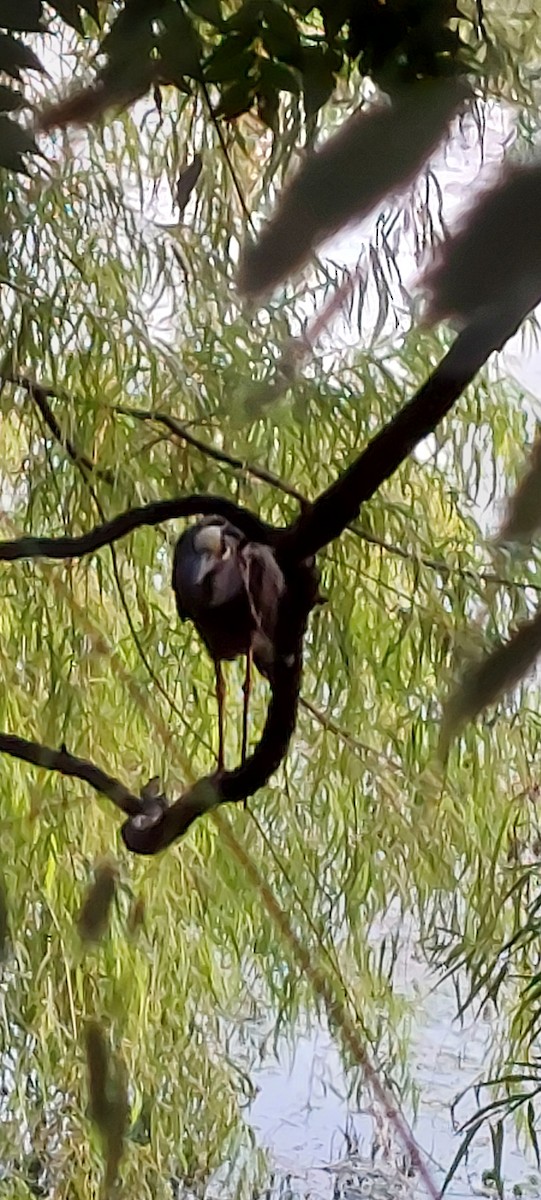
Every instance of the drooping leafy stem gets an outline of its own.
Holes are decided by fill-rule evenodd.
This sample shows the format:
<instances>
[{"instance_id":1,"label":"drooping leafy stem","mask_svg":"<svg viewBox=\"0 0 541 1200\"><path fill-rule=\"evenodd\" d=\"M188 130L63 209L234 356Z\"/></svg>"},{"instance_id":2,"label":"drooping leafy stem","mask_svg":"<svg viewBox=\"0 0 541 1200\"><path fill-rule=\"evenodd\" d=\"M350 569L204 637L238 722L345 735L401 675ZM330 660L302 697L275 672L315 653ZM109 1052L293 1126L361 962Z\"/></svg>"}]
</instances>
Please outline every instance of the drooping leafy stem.
<instances>
[{"instance_id":1,"label":"drooping leafy stem","mask_svg":"<svg viewBox=\"0 0 541 1200\"><path fill-rule=\"evenodd\" d=\"M122 831L126 845L137 853L154 854L181 836L198 816L222 803L243 801L263 786L285 756L295 726L302 666L302 644L310 611L318 601L317 575L313 563L314 555L339 535L358 514L361 504L368 500L420 442L437 427L491 353L505 343L540 297L530 292L484 313L460 334L442 360L416 394L372 440L350 467L312 503L303 506L299 518L287 527L273 527L248 510L223 497L196 494L132 508L80 537L50 538L23 538L0 543L0 560L47 557L64 560L94 552L144 525L153 526L176 517L217 513L234 522L248 538L272 545L285 573L286 587L278 624L277 647L280 666L273 681L267 718L259 744L243 765L231 771L224 771L199 781L169 807L164 800L141 801L136 813L131 795L124 810L129 818ZM76 776L78 763L54 760L55 751L47 751L47 766ZM98 790L103 790L96 775L91 784ZM20 756L34 761L29 752Z\"/></svg>"}]
</instances>

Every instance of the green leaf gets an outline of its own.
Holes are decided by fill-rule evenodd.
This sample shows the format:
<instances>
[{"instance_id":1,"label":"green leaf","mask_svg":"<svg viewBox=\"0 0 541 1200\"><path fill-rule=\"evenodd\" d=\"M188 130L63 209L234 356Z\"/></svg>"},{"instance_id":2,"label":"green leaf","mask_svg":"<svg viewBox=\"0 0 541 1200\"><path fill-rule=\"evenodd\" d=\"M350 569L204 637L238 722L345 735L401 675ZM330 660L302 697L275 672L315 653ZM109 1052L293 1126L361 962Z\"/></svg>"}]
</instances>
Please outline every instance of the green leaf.
<instances>
[{"instance_id":1,"label":"green leaf","mask_svg":"<svg viewBox=\"0 0 541 1200\"><path fill-rule=\"evenodd\" d=\"M0 69L14 78L20 79L20 70L29 70L44 71L42 64L33 51L21 41L6 34L0 34Z\"/></svg>"},{"instance_id":2,"label":"green leaf","mask_svg":"<svg viewBox=\"0 0 541 1200\"><path fill-rule=\"evenodd\" d=\"M27 168L22 156L29 153L38 153L38 148L32 136L16 123L6 116L0 116L0 166L16 171L27 173Z\"/></svg>"},{"instance_id":3,"label":"green leaf","mask_svg":"<svg viewBox=\"0 0 541 1200\"><path fill-rule=\"evenodd\" d=\"M251 38L244 35L233 34L223 40L214 52L206 61L204 67L205 78L210 82L219 82L233 80L237 81L251 70L256 60L255 52L251 48Z\"/></svg>"},{"instance_id":4,"label":"green leaf","mask_svg":"<svg viewBox=\"0 0 541 1200\"><path fill-rule=\"evenodd\" d=\"M259 70L259 77L264 86L265 93L269 94L273 92L277 93L284 91L299 95L300 90L300 86L298 78L292 70L284 64L259 58L258 62Z\"/></svg>"},{"instance_id":5,"label":"green leaf","mask_svg":"<svg viewBox=\"0 0 541 1200\"><path fill-rule=\"evenodd\" d=\"M223 94L215 115L228 120L232 120L250 109L253 103L255 95L255 88L249 80L245 79L234 84L225 90Z\"/></svg>"},{"instance_id":6,"label":"green leaf","mask_svg":"<svg viewBox=\"0 0 541 1200\"><path fill-rule=\"evenodd\" d=\"M264 0L262 12L265 22L265 26L262 31L262 37L266 48L271 56L287 62L297 63L301 45L299 31L296 22L282 5L274 0Z\"/></svg>"},{"instance_id":7,"label":"green leaf","mask_svg":"<svg viewBox=\"0 0 541 1200\"><path fill-rule=\"evenodd\" d=\"M220 0L187 0L188 7L198 16L205 20L210 24L218 28L222 27L224 20Z\"/></svg>"},{"instance_id":8,"label":"green leaf","mask_svg":"<svg viewBox=\"0 0 541 1200\"><path fill-rule=\"evenodd\" d=\"M151 1L142 9L131 1L119 13L110 29L101 42L100 51L107 55L111 62L124 61L132 57L151 54L156 46L159 35L152 23L161 20L164 5L162 0Z\"/></svg>"},{"instance_id":9,"label":"green leaf","mask_svg":"<svg viewBox=\"0 0 541 1200\"><path fill-rule=\"evenodd\" d=\"M41 32L44 27L42 23L42 7L41 0L2 0L0 7L0 25L4 28L11 30L23 32Z\"/></svg>"},{"instance_id":10,"label":"green leaf","mask_svg":"<svg viewBox=\"0 0 541 1200\"><path fill-rule=\"evenodd\" d=\"M166 28L159 38L158 45L160 56L167 78L172 82L182 81L183 77L199 78L201 74L201 41L192 23L177 4L169 4L161 16Z\"/></svg>"},{"instance_id":11,"label":"green leaf","mask_svg":"<svg viewBox=\"0 0 541 1200\"><path fill-rule=\"evenodd\" d=\"M229 18L225 25L226 30L239 31L254 37L260 33L262 4L261 0L245 0L240 9Z\"/></svg>"},{"instance_id":12,"label":"green leaf","mask_svg":"<svg viewBox=\"0 0 541 1200\"><path fill-rule=\"evenodd\" d=\"M6 85L0 84L0 112L16 111L24 106L25 100L22 93L7 87Z\"/></svg>"},{"instance_id":13,"label":"green leaf","mask_svg":"<svg viewBox=\"0 0 541 1200\"><path fill-rule=\"evenodd\" d=\"M217 83L235 81L245 78L254 70L257 60L257 56L253 50L244 50L234 56L225 56L218 59L212 59L204 71L206 81L210 83Z\"/></svg>"},{"instance_id":14,"label":"green leaf","mask_svg":"<svg viewBox=\"0 0 541 1200\"><path fill-rule=\"evenodd\" d=\"M308 119L314 116L332 95L335 85L335 69L336 59L326 51L315 48L303 49L302 60L300 66L302 76L305 113Z\"/></svg>"}]
</instances>

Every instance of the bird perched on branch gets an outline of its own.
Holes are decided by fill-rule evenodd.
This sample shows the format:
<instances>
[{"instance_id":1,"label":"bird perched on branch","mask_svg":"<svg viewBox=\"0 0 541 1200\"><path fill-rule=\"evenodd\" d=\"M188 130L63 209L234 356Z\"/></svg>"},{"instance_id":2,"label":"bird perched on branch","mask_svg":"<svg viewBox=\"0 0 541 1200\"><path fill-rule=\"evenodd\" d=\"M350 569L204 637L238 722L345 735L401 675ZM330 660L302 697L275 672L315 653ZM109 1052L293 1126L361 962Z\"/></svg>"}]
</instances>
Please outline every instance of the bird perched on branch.
<instances>
[{"instance_id":1,"label":"bird perched on branch","mask_svg":"<svg viewBox=\"0 0 541 1200\"><path fill-rule=\"evenodd\" d=\"M218 770L224 766L224 714L225 692L222 662L246 654L247 661L244 688L242 747L242 762L246 757L248 712L252 661L264 677L271 678L275 652L275 635L280 599L286 589L284 575L270 547L247 540L238 528L220 516L207 516L181 534L175 549L172 581L180 620L191 619L214 661L219 730Z\"/></svg>"}]
</instances>

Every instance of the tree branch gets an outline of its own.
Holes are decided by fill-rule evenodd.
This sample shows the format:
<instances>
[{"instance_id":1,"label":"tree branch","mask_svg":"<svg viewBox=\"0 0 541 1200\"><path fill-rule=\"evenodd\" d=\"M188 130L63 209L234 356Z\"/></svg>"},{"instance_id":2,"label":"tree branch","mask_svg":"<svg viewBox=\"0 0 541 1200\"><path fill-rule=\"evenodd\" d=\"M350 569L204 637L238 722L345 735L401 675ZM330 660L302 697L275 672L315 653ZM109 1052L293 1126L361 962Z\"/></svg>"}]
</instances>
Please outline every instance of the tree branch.
<instances>
[{"instance_id":1,"label":"tree branch","mask_svg":"<svg viewBox=\"0 0 541 1200\"><path fill-rule=\"evenodd\" d=\"M114 413L141 421L150 421L163 426L175 437L196 449L206 457L228 467L234 471L247 474L278 489L302 504L307 502L302 493L265 467L246 462L237 456L228 453L198 438L178 419L171 414L157 409L140 409L122 405L116 405L111 407Z\"/></svg>"},{"instance_id":2,"label":"tree branch","mask_svg":"<svg viewBox=\"0 0 541 1200\"><path fill-rule=\"evenodd\" d=\"M235 524L247 538L265 544L274 544L282 531L263 521L248 510L225 498L206 494L194 494L174 499L158 501L130 509L80 536L55 538L26 536L9 541L0 541L0 560L10 561L43 557L62 560L81 557L94 552L145 526L152 527L172 519L200 515L219 515Z\"/></svg>"},{"instance_id":3,"label":"tree branch","mask_svg":"<svg viewBox=\"0 0 541 1200\"><path fill-rule=\"evenodd\" d=\"M84 455L80 455L72 443L68 441L63 442L59 427L47 399L48 395L55 395L52 389L46 389L29 381L25 377L9 376L10 381L26 388L33 397L46 425L54 437L58 439L79 471L88 489L101 521L105 523L106 517L102 504L90 478L91 472L110 484L114 482L112 475L92 464ZM154 685L183 724L188 727L189 723L184 715L174 702L154 670L145 651L135 625L124 591L114 545L111 543L109 547L111 554L112 566L120 600L136 650Z\"/></svg>"},{"instance_id":4,"label":"tree branch","mask_svg":"<svg viewBox=\"0 0 541 1200\"><path fill-rule=\"evenodd\" d=\"M45 556L59 559L78 557L97 550L144 525L153 526L176 517L218 514L235 523L248 539L273 546L285 572L286 589L280 604L276 637L276 658L271 685L271 699L261 740L247 761L233 771L221 771L198 782L168 807L164 797L143 794L141 800L91 764L67 754L64 749L58 752L8 735L0 735L0 750L39 765L84 779L130 815L121 832L128 848L140 854L156 854L186 832L197 816L222 803L242 801L263 786L285 756L295 726L302 664L302 647L309 613L318 601L318 580L312 555L336 538L357 515L360 507L394 471L422 438L432 432L494 349L501 348L539 297L531 294L512 310L493 309L476 320L458 336L446 356L415 396L373 440L351 466L311 506L304 505L298 520L284 528L275 528L229 500L214 496L196 495L151 503L125 512L80 537L48 538L25 537L0 544L0 559L7 560Z\"/></svg>"},{"instance_id":5,"label":"tree branch","mask_svg":"<svg viewBox=\"0 0 541 1200\"><path fill-rule=\"evenodd\" d=\"M74 464L86 475L90 474L113 486L115 481L113 474L109 471L98 467L84 454L80 452L71 440L63 434L49 403L49 397L56 398L56 393L53 389L44 387L23 376L14 374L3 376L1 382L8 382L25 390L34 401L46 425Z\"/></svg>"},{"instance_id":6,"label":"tree branch","mask_svg":"<svg viewBox=\"0 0 541 1200\"><path fill-rule=\"evenodd\" d=\"M218 496L197 495L155 502L128 510L84 535L54 539L26 537L9 542L0 542L0 560L41 557L61 559L79 557L97 550L143 526L153 526L171 519L196 515L221 515L235 524L251 540L274 546L283 564L297 562L314 555L342 533L358 515L360 508L396 470L419 442L434 431L492 352L501 348L541 297L531 292L511 308L496 307L485 313L460 333L442 361L415 395L373 439L346 471L314 501L306 505L296 521L284 528L274 527L232 501Z\"/></svg>"},{"instance_id":7,"label":"tree branch","mask_svg":"<svg viewBox=\"0 0 541 1200\"><path fill-rule=\"evenodd\" d=\"M16 736L0 733L0 752L63 775L80 779L112 801L128 818L121 830L127 848L139 854L152 855L165 849L185 833L196 818L223 803L243 801L263 787L285 756L296 722L302 664L302 648L309 613L318 600L318 574L310 562L293 569L280 613L276 637L277 656L271 687L271 700L262 737L252 755L237 769L213 774L198 781L169 806L164 796L155 796L152 788L147 786L139 797L114 778L89 761L70 754L64 746L59 750Z\"/></svg>"},{"instance_id":8,"label":"tree branch","mask_svg":"<svg viewBox=\"0 0 541 1200\"><path fill-rule=\"evenodd\" d=\"M122 405L114 405L111 411L141 422L149 422L161 425L169 431L173 438L181 440L206 457L234 471L265 483L295 500L307 510L311 502L300 490L269 469L229 453L201 439L192 433L185 424L171 414L157 409L140 409ZM516 580L483 568L462 568L451 566L442 559L435 559L423 553L417 554L414 550L392 543L368 531L354 522L347 525L348 530L358 538L406 561L420 563L429 570L451 577L462 577L477 584L483 583L521 590L527 588L541 593L541 586L530 581Z\"/></svg>"},{"instance_id":9,"label":"tree branch","mask_svg":"<svg viewBox=\"0 0 541 1200\"><path fill-rule=\"evenodd\" d=\"M292 569L288 577L286 594L282 599L276 635L276 656L271 683L271 699L262 736L252 755L240 766L230 771L222 771L197 782L168 808L162 798L153 801L122 827L122 835L128 849L141 854L154 854L164 849L184 834L197 817L223 803L243 801L263 787L285 757L296 722L302 666L303 641L310 612L318 601L318 576L313 563L304 563Z\"/></svg>"},{"instance_id":10,"label":"tree branch","mask_svg":"<svg viewBox=\"0 0 541 1200\"><path fill-rule=\"evenodd\" d=\"M106 773L89 761L70 754L64 746L59 750L55 750L40 743L0 732L0 752L49 770L53 770L65 776L76 778L89 784L92 788L105 796L127 815L134 816L141 811L142 805L141 799L129 791L116 779Z\"/></svg>"},{"instance_id":11,"label":"tree branch","mask_svg":"<svg viewBox=\"0 0 541 1200\"><path fill-rule=\"evenodd\" d=\"M311 504L285 532L281 538L280 553L284 560L315 554L341 534L358 515L361 507L397 469L419 442L432 433L447 414L493 351L501 349L541 297L540 293L533 294L531 289L512 307L497 306L485 312L460 333L442 361L412 399L371 441L365 450L337 480Z\"/></svg>"}]
</instances>

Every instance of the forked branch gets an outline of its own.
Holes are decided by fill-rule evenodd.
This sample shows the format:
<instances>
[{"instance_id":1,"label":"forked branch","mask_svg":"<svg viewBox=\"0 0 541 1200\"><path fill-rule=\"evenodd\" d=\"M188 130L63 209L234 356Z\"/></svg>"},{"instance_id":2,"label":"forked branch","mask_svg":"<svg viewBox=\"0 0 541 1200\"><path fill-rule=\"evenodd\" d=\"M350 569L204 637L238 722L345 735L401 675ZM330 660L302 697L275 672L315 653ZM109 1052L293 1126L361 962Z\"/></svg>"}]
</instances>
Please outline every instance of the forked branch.
<instances>
[{"instance_id":1,"label":"forked branch","mask_svg":"<svg viewBox=\"0 0 541 1200\"><path fill-rule=\"evenodd\" d=\"M304 506L298 519L287 527L275 528L232 501L218 496L196 495L161 501L131 509L79 537L48 538L26 537L0 543L0 559L5 561L45 557L57 559L77 558L96 551L143 526L152 526L179 517L218 514L235 524L248 539L272 546L285 574L286 589L281 602L276 639L276 660L266 721L259 745L242 766L203 778L168 807L164 797L138 797L89 762L18 738L0 734L0 751L83 780L117 804L129 817L121 830L127 847L137 853L154 854L168 846L185 832L198 816L221 803L244 801L266 783L285 756L295 726L301 673L303 640L310 611L318 601L317 577L312 556L341 534L358 513L361 506L391 476L419 442L437 427L489 356L506 342L541 297L531 290L521 300L486 311L459 334L448 353L414 397L372 441L348 469L310 505Z\"/></svg>"}]
</instances>

